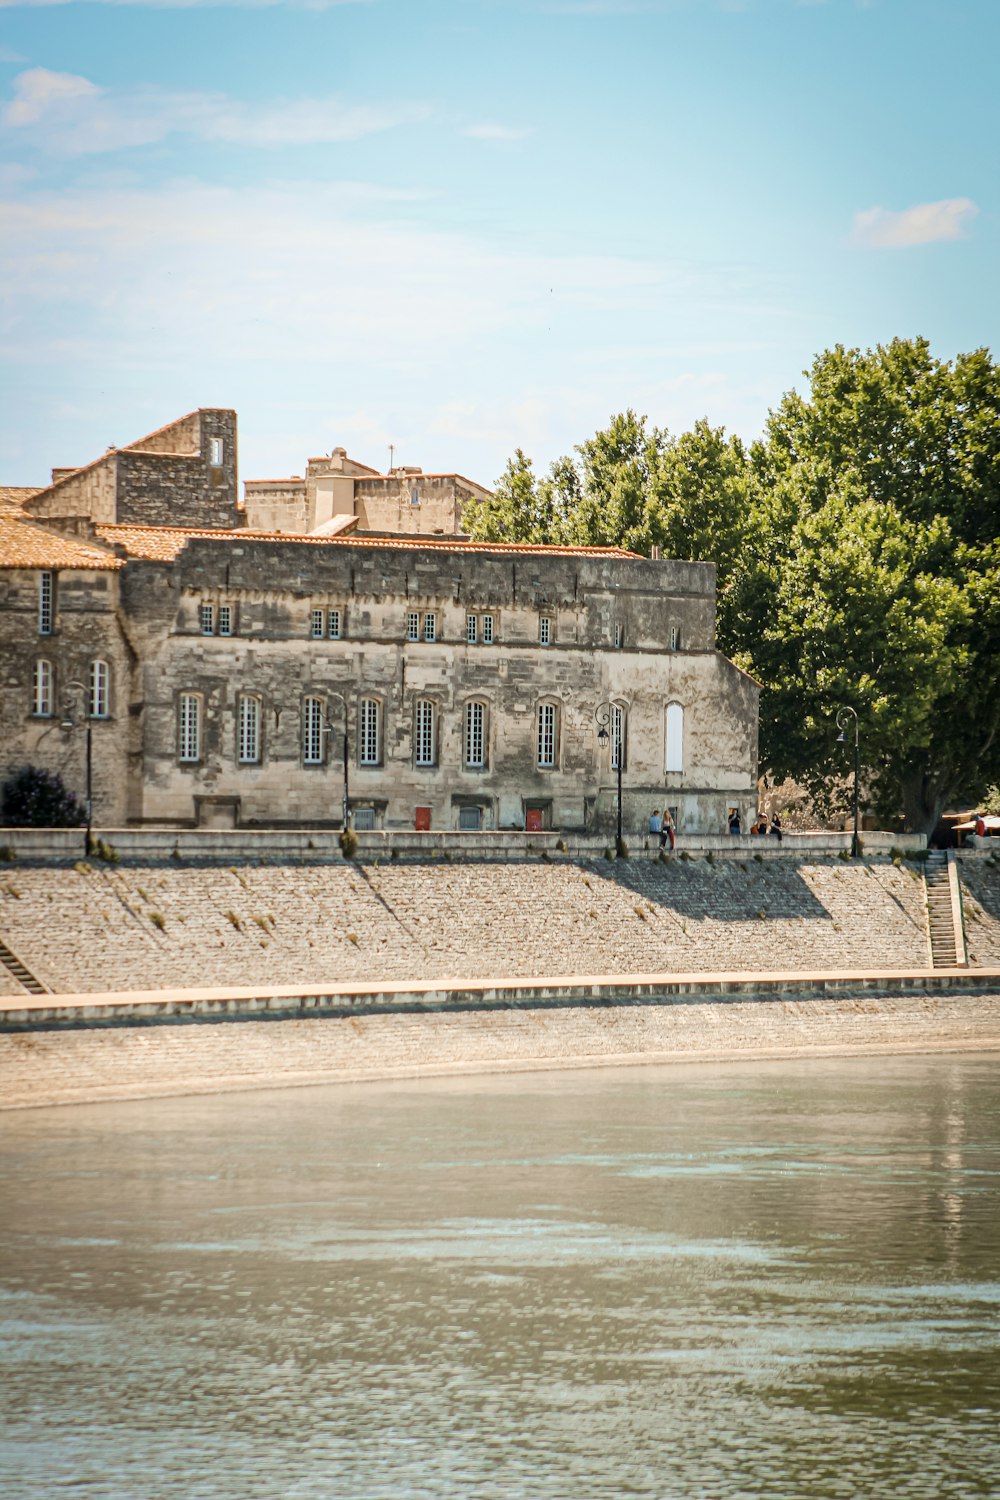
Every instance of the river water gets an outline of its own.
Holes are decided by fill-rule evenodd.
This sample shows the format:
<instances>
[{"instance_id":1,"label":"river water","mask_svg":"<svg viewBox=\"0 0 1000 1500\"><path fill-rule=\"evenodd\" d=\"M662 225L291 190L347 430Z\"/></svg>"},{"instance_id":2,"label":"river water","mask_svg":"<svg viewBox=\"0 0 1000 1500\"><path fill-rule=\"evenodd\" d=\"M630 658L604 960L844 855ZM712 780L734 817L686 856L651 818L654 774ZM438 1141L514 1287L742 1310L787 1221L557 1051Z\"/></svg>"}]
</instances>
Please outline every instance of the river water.
<instances>
[{"instance_id":1,"label":"river water","mask_svg":"<svg viewBox=\"0 0 1000 1500\"><path fill-rule=\"evenodd\" d=\"M994 1057L938 1057L617 1069L312 1089L23 1112L1 1117L0 1254L3 1374L0 1488L10 1500L313 1497L532 1497L920 1497L1000 1495L1000 1091Z\"/></svg>"}]
</instances>

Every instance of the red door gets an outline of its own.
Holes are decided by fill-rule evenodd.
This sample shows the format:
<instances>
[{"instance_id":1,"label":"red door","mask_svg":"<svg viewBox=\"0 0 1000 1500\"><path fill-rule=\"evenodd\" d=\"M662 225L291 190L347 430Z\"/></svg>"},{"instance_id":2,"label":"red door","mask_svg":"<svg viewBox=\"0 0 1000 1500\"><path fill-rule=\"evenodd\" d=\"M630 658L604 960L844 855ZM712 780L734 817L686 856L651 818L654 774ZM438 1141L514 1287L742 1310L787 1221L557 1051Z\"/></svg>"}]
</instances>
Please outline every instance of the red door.
<instances>
[{"instance_id":1,"label":"red door","mask_svg":"<svg viewBox=\"0 0 1000 1500\"><path fill-rule=\"evenodd\" d=\"M429 831L431 826L431 809L428 807L415 807L415 829L418 831Z\"/></svg>"},{"instance_id":2,"label":"red door","mask_svg":"<svg viewBox=\"0 0 1000 1500\"><path fill-rule=\"evenodd\" d=\"M538 808L528 808L526 811L526 830L530 832L542 831L542 810Z\"/></svg>"}]
</instances>

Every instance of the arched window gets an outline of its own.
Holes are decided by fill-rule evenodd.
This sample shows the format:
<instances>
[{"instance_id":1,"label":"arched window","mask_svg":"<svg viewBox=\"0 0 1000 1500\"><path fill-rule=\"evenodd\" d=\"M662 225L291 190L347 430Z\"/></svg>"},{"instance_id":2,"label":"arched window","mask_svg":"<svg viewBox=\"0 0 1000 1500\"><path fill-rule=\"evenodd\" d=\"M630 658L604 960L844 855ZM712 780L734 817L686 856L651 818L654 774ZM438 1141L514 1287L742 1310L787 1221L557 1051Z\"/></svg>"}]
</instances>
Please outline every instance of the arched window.
<instances>
[{"instance_id":1,"label":"arched window","mask_svg":"<svg viewBox=\"0 0 1000 1500\"><path fill-rule=\"evenodd\" d=\"M322 699L310 696L304 699L302 715L302 757L304 765L322 765L324 757L323 731L324 727L324 705Z\"/></svg>"},{"instance_id":2,"label":"arched window","mask_svg":"<svg viewBox=\"0 0 1000 1500\"><path fill-rule=\"evenodd\" d=\"M416 766L431 767L436 764L436 706L433 700L421 699L416 702L414 728L415 762Z\"/></svg>"},{"instance_id":3,"label":"arched window","mask_svg":"<svg viewBox=\"0 0 1000 1500\"><path fill-rule=\"evenodd\" d=\"M201 700L196 694L180 694L178 701L178 758L183 763L191 763L200 761L201 751L200 739L201 733Z\"/></svg>"},{"instance_id":4,"label":"arched window","mask_svg":"<svg viewBox=\"0 0 1000 1500\"><path fill-rule=\"evenodd\" d=\"M463 732L463 763L467 769L484 769L487 764L487 705L480 701L471 701L465 706Z\"/></svg>"},{"instance_id":5,"label":"arched window","mask_svg":"<svg viewBox=\"0 0 1000 1500\"><path fill-rule=\"evenodd\" d=\"M684 710L681 704L674 702L667 706L665 716L665 772L683 772Z\"/></svg>"},{"instance_id":6,"label":"arched window","mask_svg":"<svg viewBox=\"0 0 1000 1500\"><path fill-rule=\"evenodd\" d=\"M627 761L627 709L623 704L611 704L611 712L609 728L610 736L610 766L612 770L626 769Z\"/></svg>"},{"instance_id":7,"label":"arched window","mask_svg":"<svg viewBox=\"0 0 1000 1500\"><path fill-rule=\"evenodd\" d=\"M376 766L380 764L381 758L382 723L382 706L379 700L372 698L363 698L360 703L359 724L359 761L362 766Z\"/></svg>"},{"instance_id":8,"label":"arched window","mask_svg":"<svg viewBox=\"0 0 1000 1500\"><path fill-rule=\"evenodd\" d=\"M557 704L550 702L543 702L538 705L536 716L536 763L539 768L545 769L556 767L558 760L558 731L559 725Z\"/></svg>"},{"instance_id":9,"label":"arched window","mask_svg":"<svg viewBox=\"0 0 1000 1500\"><path fill-rule=\"evenodd\" d=\"M261 756L261 706L260 699L253 695L244 694L239 696L238 709L238 762L245 765L259 763Z\"/></svg>"},{"instance_id":10,"label":"arched window","mask_svg":"<svg viewBox=\"0 0 1000 1500\"><path fill-rule=\"evenodd\" d=\"M46 659L40 659L35 662L34 674L33 709L34 715L40 717L48 717L52 715L53 693L53 676L52 663Z\"/></svg>"},{"instance_id":11,"label":"arched window","mask_svg":"<svg viewBox=\"0 0 1000 1500\"><path fill-rule=\"evenodd\" d=\"M94 718L106 718L109 713L109 684L110 674L107 662L98 659L91 662L89 684L89 715Z\"/></svg>"}]
</instances>

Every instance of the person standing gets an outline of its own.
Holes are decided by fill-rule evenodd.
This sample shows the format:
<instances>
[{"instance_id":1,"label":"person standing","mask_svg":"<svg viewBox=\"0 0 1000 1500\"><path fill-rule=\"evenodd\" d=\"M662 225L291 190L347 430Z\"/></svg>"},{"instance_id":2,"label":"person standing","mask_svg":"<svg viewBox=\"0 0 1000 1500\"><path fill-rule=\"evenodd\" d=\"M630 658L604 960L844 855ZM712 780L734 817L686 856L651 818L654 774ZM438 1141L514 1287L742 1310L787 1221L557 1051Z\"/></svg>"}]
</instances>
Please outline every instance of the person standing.
<instances>
[{"instance_id":1,"label":"person standing","mask_svg":"<svg viewBox=\"0 0 1000 1500\"><path fill-rule=\"evenodd\" d=\"M660 845L661 849L665 846L668 840L671 852L675 849L676 828L670 811L667 807L663 812L662 827L660 839Z\"/></svg>"}]
</instances>

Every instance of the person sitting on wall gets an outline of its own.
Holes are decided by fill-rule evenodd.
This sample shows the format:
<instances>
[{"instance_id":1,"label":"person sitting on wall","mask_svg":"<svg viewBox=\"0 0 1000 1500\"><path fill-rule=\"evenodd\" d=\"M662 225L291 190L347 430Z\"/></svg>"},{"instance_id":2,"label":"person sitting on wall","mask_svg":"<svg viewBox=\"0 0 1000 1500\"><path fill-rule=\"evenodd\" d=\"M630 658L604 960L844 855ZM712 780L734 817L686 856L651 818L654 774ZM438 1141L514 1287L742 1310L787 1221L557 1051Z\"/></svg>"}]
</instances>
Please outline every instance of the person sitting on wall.
<instances>
[{"instance_id":1,"label":"person sitting on wall","mask_svg":"<svg viewBox=\"0 0 1000 1500\"><path fill-rule=\"evenodd\" d=\"M772 815L770 829L770 833L777 838L779 844L782 840L782 826L780 818L777 813Z\"/></svg>"},{"instance_id":2,"label":"person sitting on wall","mask_svg":"<svg viewBox=\"0 0 1000 1500\"><path fill-rule=\"evenodd\" d=\"M648 825L648 832L650 836L655 836L659 839L662 847L662 819L658 810L654 809L650 815Z\"/></svg>"},{"instance_id":3,"label":"person sitting on wall","mask_svg":"<svg viewBox=\"0 0 1000 1500\"><path fill-rule=\"evenodd\" d=\"M733 808L729 814L728 828L729 834L735 836L740 836L742 832L740 814L738 808Z\"/></svg>"}]
</instances>

